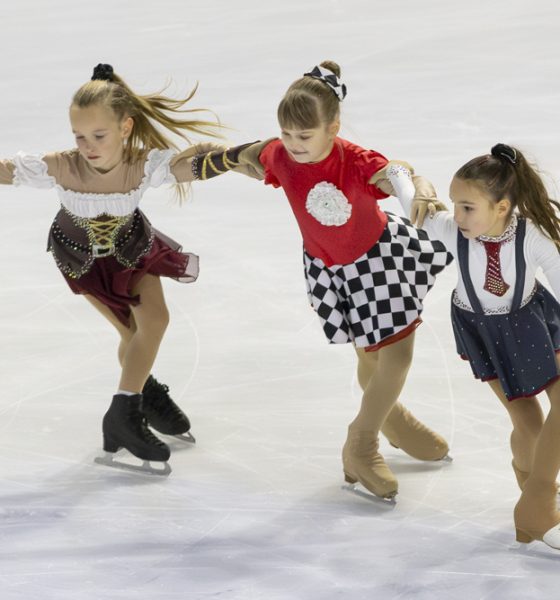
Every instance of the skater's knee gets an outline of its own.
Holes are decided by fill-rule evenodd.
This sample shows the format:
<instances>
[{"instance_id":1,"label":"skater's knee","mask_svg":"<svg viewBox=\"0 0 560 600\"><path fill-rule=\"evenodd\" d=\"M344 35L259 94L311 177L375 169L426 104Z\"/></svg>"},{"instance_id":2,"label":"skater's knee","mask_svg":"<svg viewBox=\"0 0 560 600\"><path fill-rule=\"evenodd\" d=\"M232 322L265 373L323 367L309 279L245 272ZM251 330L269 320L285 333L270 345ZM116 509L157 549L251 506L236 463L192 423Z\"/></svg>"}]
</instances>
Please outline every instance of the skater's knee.
<instances>
[{"instance_id":1,"label":"skater's knee","mask_svg":"<svg viewBox=\"0 0 560 600\"><path fill-rule=\"evenodd\" d=\"M524 435L538 435L542 426L544 419L541 407L539 401L534 397L513 400L506 405L513 425L515 430Z\"/></svg>"},{"instance_id":2,"label":"skater's knee","mask_svg":"<svg viewBox=\"0 0 560 600\"><path fill-rule=\"evenodd\" d=\"M148 333L153 335L162 336L168 327L170 319L168 309L164 306L155 311L143 315L141 319L137 319L137 332Z\"/></svg>"},{"instance_id":3,"label":"skater's knee","mask_svg":"<svg viewBox=\"0 0 560 600\"><path fill-rule=\"evenodd\" d=\"M166 330L169 324L170 318L169 313L166 307L161 308L163 309L158 310L157 314L153 320L153 325L157 330L163 334Z\"/></svg>"}]
</instances>

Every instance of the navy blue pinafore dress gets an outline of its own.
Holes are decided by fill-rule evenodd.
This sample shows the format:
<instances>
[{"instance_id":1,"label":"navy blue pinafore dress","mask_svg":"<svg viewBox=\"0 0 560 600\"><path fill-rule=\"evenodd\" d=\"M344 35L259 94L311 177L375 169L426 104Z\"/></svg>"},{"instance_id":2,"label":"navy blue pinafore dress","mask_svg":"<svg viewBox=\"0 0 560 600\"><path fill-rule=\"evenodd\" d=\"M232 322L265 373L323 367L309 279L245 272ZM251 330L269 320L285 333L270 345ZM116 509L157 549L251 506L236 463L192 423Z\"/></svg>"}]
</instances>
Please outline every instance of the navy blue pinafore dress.
<instances>
[{"instance_id":1,"label":"navy blue pinafore dress","mask_svg":"<svg viewBox=\"0 0 560 600\"><path fill-rule=\"evenodd\" d=\"M535 293L528 303L521 307L526 270L523 248L526 226L526 220L519 217L515 240L516 280L511 310L504 314L484 314L470 277L468 261L468 240L458 230L458 264L473 312L458 307L452 302L452 323L457 349L462 358L468 359L475 377L483 381L498 379L508 400L535 395L557 379L560 373L556 360L556 353L560 351L560 305L553 295L537 281Z\"/></svg>"}]
</instances>

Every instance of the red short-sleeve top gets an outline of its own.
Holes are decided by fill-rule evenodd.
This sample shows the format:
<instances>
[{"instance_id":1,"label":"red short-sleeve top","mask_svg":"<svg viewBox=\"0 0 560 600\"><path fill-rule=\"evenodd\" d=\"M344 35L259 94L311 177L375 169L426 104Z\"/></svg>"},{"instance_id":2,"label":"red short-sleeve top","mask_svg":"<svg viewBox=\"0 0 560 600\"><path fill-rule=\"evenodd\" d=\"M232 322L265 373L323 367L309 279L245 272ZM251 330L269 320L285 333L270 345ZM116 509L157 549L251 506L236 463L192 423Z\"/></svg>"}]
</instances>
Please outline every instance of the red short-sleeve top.
<instances>
[{"instance_id":1,"label":"red short-sleeve top","mask_svg":"<svg viewBox=\"0 0 560 600\"><path fill-rule=\"evenodd\" d=\"M327 265L351 263L371 248L379 239L387 223L387 218L378 205L377 200L386 198L387 194L368 182L374 173L386 166L388 160L378 152L367 150L338 137L329 156L317 163L299 164L291 158L280 140L276 140L267 145L261 153L259 159L265 170L265 183L284 189L302 233L305 249L311 256L319 258Z\"/></svg>"}]
</instances>

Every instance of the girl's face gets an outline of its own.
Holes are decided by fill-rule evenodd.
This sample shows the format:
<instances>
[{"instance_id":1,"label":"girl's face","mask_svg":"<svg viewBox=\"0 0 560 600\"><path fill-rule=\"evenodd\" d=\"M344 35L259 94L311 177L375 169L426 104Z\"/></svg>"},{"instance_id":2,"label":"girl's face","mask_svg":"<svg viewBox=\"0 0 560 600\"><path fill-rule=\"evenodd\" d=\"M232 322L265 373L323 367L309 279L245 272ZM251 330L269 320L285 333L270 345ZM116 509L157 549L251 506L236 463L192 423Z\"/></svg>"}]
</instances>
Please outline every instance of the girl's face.
<instances>
[{"instance_id":1,"label":"girl's face","mask_svg":"<svg viewBox=\"0 0 560 600\"><path fill-rule=\"evenodd\" d=\"M133 120L128 117L119 122L112 110L102 105L92 105L82 108L72 105L70 109L70 119L79 152L95 169L101 172L107 172L117 165L122 159L123 155L124 142L132 132Z\"/></svg>"},{"instance_id":2,"label":"girl's face","mask_svg":"<svg viewBox=\"0 0 560 600\"><path fill-rule=\"evenodd\" d=\"M450 186L450 197L454 205L454 218L460 230L466 238L473 239L481 235L496 237L502 234L508 225L511 206L510 201L506 198L496 202L487 194L482 191L479 186L472 181L454 178Z\"/></svg>"},{"instance_id":3,"label":"girl's face","mask_svg":"<svg viewBox=\"0 0 560 600\"><path fill-rule=\"evenodd\" d=\"M321 161L329 155L333 147L334 141L339 129L339 121L335 121L328 125L322 125L316 128L306 129L297 129L285 127L281 128L281 140L289 155L293 160L299 163L315 163Z\"/></svg>"}]
</instances>

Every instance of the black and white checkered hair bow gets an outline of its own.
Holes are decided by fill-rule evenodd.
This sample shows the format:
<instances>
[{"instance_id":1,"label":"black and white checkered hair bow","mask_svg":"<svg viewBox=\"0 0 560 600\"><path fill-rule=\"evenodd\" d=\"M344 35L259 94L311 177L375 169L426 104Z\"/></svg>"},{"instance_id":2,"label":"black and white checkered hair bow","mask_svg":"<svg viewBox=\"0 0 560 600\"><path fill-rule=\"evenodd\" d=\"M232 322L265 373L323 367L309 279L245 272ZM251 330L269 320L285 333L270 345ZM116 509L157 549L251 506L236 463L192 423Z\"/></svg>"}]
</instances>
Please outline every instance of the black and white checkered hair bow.
<instances>
[{"instance_id":1,"label":"black and white checkered hair bow","mask_svg":"<svg viewBox=\"0 0 560 600\"><path fill-rule=\"evenodd\" d=\"M344 99L347 93L346 85L341 82L334 72L320 66L316 66L309 72L304 73L304 76L309 76L320 80L326 83L333 91L340 101Z\"/></svg>"}]
</instances>

